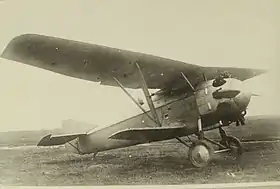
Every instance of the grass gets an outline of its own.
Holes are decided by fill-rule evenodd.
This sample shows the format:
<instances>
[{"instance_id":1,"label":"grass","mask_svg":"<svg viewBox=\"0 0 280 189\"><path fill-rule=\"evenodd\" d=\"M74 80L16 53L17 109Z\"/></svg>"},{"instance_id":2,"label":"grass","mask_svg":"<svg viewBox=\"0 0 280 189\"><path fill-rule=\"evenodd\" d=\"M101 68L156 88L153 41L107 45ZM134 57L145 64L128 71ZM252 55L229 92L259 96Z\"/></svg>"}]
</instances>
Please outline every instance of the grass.
<instances>
[{"instance_id":1,"label":"grass","mask_svg":"<svg viewBox=\"0 0 280 189\"><path fill-rule=\"evenodd\" d=\"M245 144L246 151L242 159L238 162L230 158L226 158L226 154L215 155L213 160L208 167L201 169L193 168L187 158L187 149L182 144L176 143L161 142L159 143L154 143L148 146L135 146L127 148L109 151L98 154L94 159L90 155L82 156L78 156L67 152L65 148L61 147L57 148L24 148L20 149L1 150L0 165L0 184L7 185L25 185L46 186L69 185L105 185L150 184L180 184L203 183L251 182L254 181L274 181L280 179L280 161L279 157L280 153L280 143L252 144Z\"/></svg>"}]
</instances>

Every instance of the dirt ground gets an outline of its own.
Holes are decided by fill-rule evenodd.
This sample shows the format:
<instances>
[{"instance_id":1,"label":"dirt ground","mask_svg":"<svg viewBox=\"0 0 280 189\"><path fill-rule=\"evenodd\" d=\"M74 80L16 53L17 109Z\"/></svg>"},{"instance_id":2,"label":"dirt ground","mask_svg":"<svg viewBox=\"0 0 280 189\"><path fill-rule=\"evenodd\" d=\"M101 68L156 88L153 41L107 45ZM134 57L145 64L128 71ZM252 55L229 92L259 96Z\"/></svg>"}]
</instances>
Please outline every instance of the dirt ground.
<instances>
[{"instance_id":1,"label":"dirt ground","mask_svg":"<svg viewBox=\"0 0 280 189\"><path fill-rule=\"evenodd\" d=\"M187 158L187 149L181 143L161 142L145 145L137 146L100 153L93 159L90 155L80 156L70 153L63 147L53 148L37 148L39 147L2 149L0 151L0 184L7 185L31 185L35 186L80 185L102 185L157 184L191 184L214 183L245 182L262 181L275 181L280 180L280 142L258 143L248 143L244 144L246 151L242 158L239 162L235 161L224 154L216 155L210 165L204 169L193 168Z\"/></svg>"}]
</instances>

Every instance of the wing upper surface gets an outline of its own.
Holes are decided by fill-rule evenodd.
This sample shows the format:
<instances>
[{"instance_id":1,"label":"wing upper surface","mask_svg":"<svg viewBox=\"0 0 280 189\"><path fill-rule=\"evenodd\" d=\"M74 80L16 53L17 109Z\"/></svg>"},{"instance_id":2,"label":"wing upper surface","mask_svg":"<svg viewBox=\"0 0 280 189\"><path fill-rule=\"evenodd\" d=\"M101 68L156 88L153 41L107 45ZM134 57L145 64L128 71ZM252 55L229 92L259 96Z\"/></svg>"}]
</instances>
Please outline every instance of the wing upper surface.
<instances>
[{"instance_id":1,"label":"wing upper surface","mask_svg":"<svg viewBox=\"0 0 280 189\"><path fill-rule=\"evenodd\" d=\"M82 79L98 82L103 85L117 86L117 82L112 78L115 77L127 88L140 88L138 71L135 65L136 61L140 66L147 81L148 88L153 89L164 89L169 90L181 88L183 86L188 87L185 82L180 73L183 72L194 86L199 82L203 73L207 76L208 79L212 79L220 72L230 72L233 77L243 80L262 74L264 70L239 68L207 67L203 67L195 65L146 54L97 45L70 40L53 37L34 34L26 34L14 38L7 46L1 55L3 58L19 62L69 76Z\"/></svg>"}]
</instances>

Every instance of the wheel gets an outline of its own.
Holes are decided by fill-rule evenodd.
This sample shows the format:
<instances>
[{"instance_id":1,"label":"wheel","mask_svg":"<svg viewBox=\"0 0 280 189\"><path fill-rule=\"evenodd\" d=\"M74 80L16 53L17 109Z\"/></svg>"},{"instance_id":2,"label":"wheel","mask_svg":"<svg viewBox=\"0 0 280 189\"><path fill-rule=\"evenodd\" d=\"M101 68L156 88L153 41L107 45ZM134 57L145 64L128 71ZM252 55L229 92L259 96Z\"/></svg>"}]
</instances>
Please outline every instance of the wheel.
<instances>
[{"instance_id":1,"label":"wheel","mask_svg":"<svg viewBox=\"0 0 280 189\"><path fill-rule=\"evenodd\" d=\"M227 136L227 147L231 150L230 153L232 155L236 157L238 157L242 155L244 150L241 142L239 139L233 136Z\"/></svg>"},{"instance_id":2,"label":"wheel","mask_svg":"<svg viewBox=\"0 0 280 189\"><path fill-rule=\"evenodd\" d=\"M211 159L214 152L213 146L204 140L199 140L195 142L193 142L193 143L189 149L188 156L189 159L193 166L200 168L207 166Z\"/></svg>"}]
</instances>

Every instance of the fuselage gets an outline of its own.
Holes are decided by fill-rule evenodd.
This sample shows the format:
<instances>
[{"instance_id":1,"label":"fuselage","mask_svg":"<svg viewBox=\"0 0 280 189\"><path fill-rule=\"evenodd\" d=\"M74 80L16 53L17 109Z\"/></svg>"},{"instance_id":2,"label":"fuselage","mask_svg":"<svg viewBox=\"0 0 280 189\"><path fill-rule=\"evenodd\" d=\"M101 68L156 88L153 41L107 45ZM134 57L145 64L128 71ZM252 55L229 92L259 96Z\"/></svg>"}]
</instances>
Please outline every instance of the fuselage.
<instances>
[{"instance_id":1,"label":"fuselage","mask_svg":"<svg viewBox=\"0 0 280 189\"><path fill-rule=\"evenodd\" d=\"M205 128L216 124L221 121L228 122L236 121L246 109L251 99L251 93L246 89L241 81L233 78L229 78L224 80L225 82L218 86L213 86L214 80L206 81L197 86L194 94L184 94L171 98L166 98L155 102L156 111L163 126L182 125L186 126L187 131L186 135L194 134L197 130L197 122L199 115L202 120L202 127ZM111 135L119 131L130 128L157 127L157 125L144 113L143 113L120 122L106 127L98 127L89 132L88 135L77 138L74 144L79 150L79 154L84 154L95 153L112 149L120 148L143 143L139 141L108 139ZM152 114L148 110L147 114Z\"/></svg>"}]
</instances>

